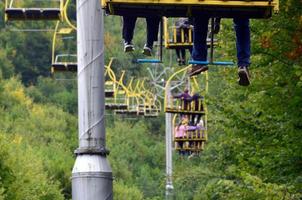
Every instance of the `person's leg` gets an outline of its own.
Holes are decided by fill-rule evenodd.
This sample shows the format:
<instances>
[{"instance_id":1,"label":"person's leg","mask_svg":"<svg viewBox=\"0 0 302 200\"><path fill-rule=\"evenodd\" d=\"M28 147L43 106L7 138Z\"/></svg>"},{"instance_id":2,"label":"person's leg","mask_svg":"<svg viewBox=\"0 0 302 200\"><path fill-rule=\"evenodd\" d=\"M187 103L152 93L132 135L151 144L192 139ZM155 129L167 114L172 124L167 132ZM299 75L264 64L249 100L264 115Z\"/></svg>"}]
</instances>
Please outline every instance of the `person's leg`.
<instances>
[{"instance_id":1,"label":"person's leg","mask_svg":"<svg viewBox=\"0 0 302 200\"><path fill-rule=\"evenodd\" d=\"M209 17L205 16L199 16L193 18L193 23L194 27L193 32L193 44L192 59L196 61L207 61L207 42L206 44L207 38L207 37ZM191 72L190 71L190 76L196 75L204 71L208 70L208 67L204 65L193 65Z\"/></svg>"},{"instance_id":2,"label":"person's leg","mask_svg":"<svg viewBox=\"0 0 302 200\"><path fill-rule=\"evenodd\" d=\"M126 42L130 42L130 44L133 38L134 30L137 17L129 16L123 16L123 29L122 34L123 38L125 41Z\"/></svg>"},{"instance_id":3,"label":"person's leg","mask_svg":"<svg viewBox=\"0 0 302 200\"><path fill-rule=\"evenodd\" d=\"M176 49L177 61L180 66L181 64L181 60L180 49L176 48L175 51Z\"/></svg>"},{"instance_id":4,"label":"person's leg","mask_svg":"<svg viewBox=\"0 0 302 200\"><path fill-rule=\"evenodd\" d=\"M189 49L188 49L190 53L190 54L192 58L192 55L193 47L189 47Z\"/></svg>"},{"instance_id":5,"label":"person's leg","mask_svg":"<svg viewBox=\"0 0 302 200\"><path fill-rule=\"evenodd\" d=\"M234 26L236 34L236 44L237 52L238 66L249 66L250 64L250 53L251 55L250 48L250 32L249 19L247 18L234 18Z\"/></svg>"},{"instance_id":6,"label":"person's leg","mask_svg":"<svg viewBox=\"0 0 302 200\"><path fill-rule=\"evenodd\" d=\"M147 27L147 41L146 45L152 49L154 40L155 41L157 41L158 33L159 29L159 25L161 18L156 16L151 16L153 17L146 17Z\"/></svg>"},{"instance_id":7,"label":"person's leg","mask_svg":"<svg viewBox=\"0 0 302 200\"><path fill-rule=\"evenodd\" d=\"M186 56L185 49L186 48L182 48L180 49L181 51L181 64L184 65L185 65Z\"/></svg>"},{"instance_id":8,"label":"person's leg","mask_svg":"<svg viewBox=\"0 0 302 200\"><path fill-rule=\"evenodd\" d=\"M152 54L153 43L157 40L158 33L160 20L161 18L156 16L152 16L150 17L146 17L147 29L147 41L143 49L143 54L147 56L151 56Z\"/></svg>"},{"instance_id":9,"label":"person's leg","mask_svg":"<svg viewBox=\"0 0 302 200\"><path fill-rule=\"evenodd\" d=\"M123 25L122 36L124 40L124 51L127 52L132 51L134 50L134 46L133 46L132 42L134 31L136 21L137 17L129 16L123 16Z\"/></svg>"},{"instance_id":10,"label":"person's leg","mask_svg":"<svg viewBox=\"0 0 302 200\"><path fill-rule=\"evenodd\" d=\"M192 56L193 60L200 61L207 61L207 44L206 44L208 29L208 24L209 18L207 17L198 16L193 18L193 23L194 27L193 32L193 49Z\"/></svg>"},{"instance_id":11,"label":"person's leg","mask_svg":"<svg viewBox=\"0 0 302 200\"><path fill-rule=\"evenodd\" d=\"M238 72L239 80L239 84L243 86L247 86L250 84L248 67L250 64L250 57L251 53L250 48L250 32L249 19L247 18L234 18L234 26L236 34L236 46L237 50L238 68L239 66Z\"/></svg>"}]
</instances>

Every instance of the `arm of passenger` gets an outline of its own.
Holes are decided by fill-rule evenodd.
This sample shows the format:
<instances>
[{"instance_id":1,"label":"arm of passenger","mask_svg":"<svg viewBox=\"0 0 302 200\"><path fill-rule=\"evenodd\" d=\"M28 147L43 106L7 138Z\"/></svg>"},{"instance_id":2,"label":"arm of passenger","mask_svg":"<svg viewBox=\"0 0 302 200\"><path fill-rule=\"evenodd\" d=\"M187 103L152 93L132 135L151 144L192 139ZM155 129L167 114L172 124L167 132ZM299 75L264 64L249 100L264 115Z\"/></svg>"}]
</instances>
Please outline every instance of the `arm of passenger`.
<instances>
[{"instance_id":1,"label":"arm of passenger","mask_svg":"<svg viewBox=\"0 0 302 200\"><path fill-rule=\"evenodd\" d=\"M197 127L195 126L187 126L186 130L188 131L192 131L197 130Z\"/></svg>"},{"instance_id":2,"label":"arm of passenger","mask_svg":"<svg viewBox=\"0 0 302 200\"><path fill-rule=\"evenodd\" d=\"M181 94L173 95L173 98L183 98L184 96L182 93Z\"/></svg>"}]
</instances>

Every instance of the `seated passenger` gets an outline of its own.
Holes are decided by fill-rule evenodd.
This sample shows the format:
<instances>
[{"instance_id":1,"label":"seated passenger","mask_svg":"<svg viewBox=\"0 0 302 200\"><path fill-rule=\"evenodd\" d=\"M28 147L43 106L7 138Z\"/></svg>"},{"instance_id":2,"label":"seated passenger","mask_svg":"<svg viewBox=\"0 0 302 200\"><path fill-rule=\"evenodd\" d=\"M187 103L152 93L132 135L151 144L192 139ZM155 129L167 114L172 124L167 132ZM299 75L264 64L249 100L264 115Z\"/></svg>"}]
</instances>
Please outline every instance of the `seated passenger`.
<instances>
[{"instance_id":1,"label":"seated passenger","mask_svg":"<svg viewBox=\"0 0 302 200\"><path fill-rule=\"evenodd\" d=\"M184 106L183 104L183 109L186 110L191 110L191 105L190 103L194 101L195 106L194 111L202 111L203 109L202 105L200 110L199 107L199 99L203 99L203 97L196 93L192 96L189 94L189 90L187 89L185 89L183 93L176 95L173 96L173 98L177 98L183 100Z\"/></svg>"},{"instance_id":2,"label":"seated passenger","mask_svg":"<svg viewBox=\"0 0 302 200\"><path fill-rule=\"evenodd\" d=\"M185 116L181 119L181 123L177 126L175 128L175 136L174 134L175 139L182 139L186 137L186 133L188 124L188 118L189 117ZM180 149L179 152L180 155L185 155L185 151L183 150L184 148L184 141L177 141L176 144Z\"/></svg>"},{"instance_id":3,"label":"seated passenger","mask_svg":"<svg viewBox=\"0 0 302 200\"><path fill-rule=\"evenodd\" d=\"M159 28L159 25L161 18L156 16L149 16L151 17L146 17L147 29L147 41L144 47L143 46L143 51L142 53L147 56L151 56L152 54L152 50L154 41L157 41L158 32ZM122 34L124 41L124 52L129 52L134 51L134 46L132 43L132 41L134 33L135 25L137 18L138 17L132 16L123 16L123 30Z\"/></svg>"},{"instance_id":4,"label":"seated passenger","mask_svg":"<svg viewBox=\"0 0 302 200\"><path fill-rule=\"evenodd\" d=\"M180 18L175 22L176 32L176 42L179 43L191 42L193 41L189 41L189 34L190 26L189 19L187 18ZM186 64L185 59L186 61L186 49L183 47L178 47L180 48L176 48L177 61L179 65L179 66L184 65ZM189 48L190 54L192 53L192 47ZM184 37L182 41L182 31L183 33L183 37Z\"/></svg>"}]
</instances>

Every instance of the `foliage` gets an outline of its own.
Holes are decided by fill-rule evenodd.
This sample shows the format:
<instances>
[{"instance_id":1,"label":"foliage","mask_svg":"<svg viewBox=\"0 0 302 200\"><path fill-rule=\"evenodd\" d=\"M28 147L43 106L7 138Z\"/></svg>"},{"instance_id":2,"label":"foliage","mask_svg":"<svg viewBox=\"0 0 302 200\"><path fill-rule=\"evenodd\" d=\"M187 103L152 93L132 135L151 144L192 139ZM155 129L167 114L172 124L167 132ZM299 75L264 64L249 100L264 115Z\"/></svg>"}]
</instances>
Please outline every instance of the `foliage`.
<instances>
[{"instance_id":1,"label":"foliage","mask_svg":"<svg viewBox=\"0 0 302 200\"><path fill-rule=\"evenodd\" d=\"M210 86L207 98L210 113L208 122L209 140L203 153L198 157L191 159L184 158L174 155L174 175L175 199L288 199L292 200L301 199L302 191L301 107L302 91L302 33L301 2L297 0L280 0L280 13L269 20L251 20L252 44L252 85L246 89L236 85L236 69L221 69L210 66ZM71 199L71 171L74 161L73 152L77 145L77 124L76 120L77 106L76 82L72 80L76 75L56 75L54 79L49 77L50 71L52 33L37 33L11 32L3 28L0 34L0 75L0 200L27 199L59 199ZM114 199L163 199L165 185L164 116L151 120L128 120L106 115L108 147L111 151L109 158L114 173ZM110 57L116 57L113 68L118 78L122 70L127 70L126 81L131 77L147 77L147 68L132 61L142 56L140 50L145 42L145 19L138 19L135 33L134 44L137 50L132 54L124 54L121 33L121 17L105 16L105 63L109 62ZM235 60L235 37L232 28L232 20L225 19L219 36L219 46L214 50L217 60ZM34 23L35 28L52 27L53 23ZM164 66L170 66L169 52L164 51ZM68 15L74 20L75 5L68 10ZM16 22L12 28L23 28L27 26L21 22ZM4 28L3 17L0 22ZM68 44L60 44L63 48ZM0 6L3 11L3 1Z\"/></svg>"}]
</instances>

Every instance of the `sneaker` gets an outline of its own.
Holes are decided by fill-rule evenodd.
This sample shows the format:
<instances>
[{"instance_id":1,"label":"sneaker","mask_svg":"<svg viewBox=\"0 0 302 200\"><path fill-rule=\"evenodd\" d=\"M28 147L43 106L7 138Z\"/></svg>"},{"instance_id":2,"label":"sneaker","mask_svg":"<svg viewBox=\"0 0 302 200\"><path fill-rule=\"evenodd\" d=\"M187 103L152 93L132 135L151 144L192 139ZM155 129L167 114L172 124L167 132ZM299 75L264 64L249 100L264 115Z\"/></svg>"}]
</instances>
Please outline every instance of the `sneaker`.
<instances>
[{"instance_id":1,"label":"sneaker","mask_svg":"<svg viewBox=\"0 0 302 200\"><path fill-rule=\"evenodd\" d=\"M142 53L147 56L151 56L152 54L152 48L147 46L146 44L143 49L143 52Z\"/></svg>"},{"instance_id":2,"label":"sneaker","mask_svg":"<svg viewBox=\"0 0 302 200\"><path fill-rule=\"evenodd\" d=\"M208 70L208 67L205 65L194 64L192 67L191 71L189 72L189 76L192 77L192 76L200 74L200 73Z\"/></svg>"},{"instance_id":3,"label":"sneaker","mask_svg":"<svg viewBox=\"0 0 302 200\"><path fill-rule=\"evenodd\" d=\"M182 64L181 59L177 58L178 65L181 66Z\"/></svg>"},{"instance_id":4,"label":"sneaker","mask_svg":"<svg viewBox=\"0 0 302 200\"><path fill-rule=\"evenodd\" d=\"M248 86L250 83L249 72L247 67L246 66L242 66L238 68L238 73L239 79L238 81L239 85L244 86Z\"/></svg>"},{"instance_id":5,"label":"sneaker","mask_svg":"<svg viewBox=\"0 0 302 200\"><path fill-rule=\"evenodd\" d=\"M124 45L124 52L130 52L134 51L134 45L130 42L125 42Z\"/></svg>"}]
</instances>

